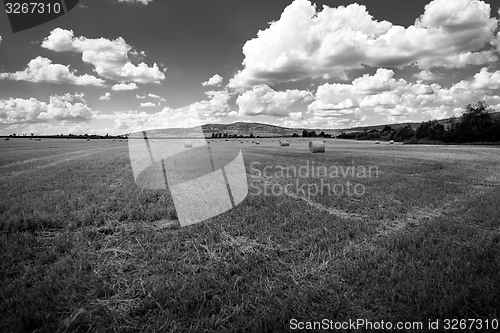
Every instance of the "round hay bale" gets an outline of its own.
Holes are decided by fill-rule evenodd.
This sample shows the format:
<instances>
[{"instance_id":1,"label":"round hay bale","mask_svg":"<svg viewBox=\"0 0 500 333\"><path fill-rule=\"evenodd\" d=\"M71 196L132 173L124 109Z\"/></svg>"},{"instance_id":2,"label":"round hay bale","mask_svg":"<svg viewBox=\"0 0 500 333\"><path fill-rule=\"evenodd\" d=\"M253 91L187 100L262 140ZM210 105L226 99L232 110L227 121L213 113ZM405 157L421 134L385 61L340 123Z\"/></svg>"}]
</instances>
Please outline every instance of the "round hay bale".
<instances>
[{"instance_id":1,"label":"round hay bale","mask_svg":"<svg viewBox=\"0 0 500 333\"><path fill-rule=\"evenodd\" d=\"M389 143L390 144L394 144L394 140L390 140Z\"/></svg>"},{"instance_id":2,"label":"round hay bale","mask_svg":"<svg viewBox=\"0 0 500 333\"><path fill-rule=\"evenodd\" d=\"M376 142L375 140L375 144L380 144L380 141L377 140Z\"/></svg>"},{"instance_id":3,"label":"round hay bale","mask_svg":"<svg viewBox=\"0 0 500 333\"><path fill-rule=\"evenodd\" d=\"M290 146L290 141L288 140L280 140L280 146Z\"/></svg>"},{"instance_id":4,"label":"round hay bale","mask_svg":"<svg viewBox=\"0 0 500 333\"><path fill-rule=\"evenodd\" d=\"M192 140L185 140L184 144L185 148L191 148L193 147L193 143Z\"/></svg>"},{"instance_id":5,"label":"round hay bale","mask_svg":"<svg viewBox=\"0 0 500 333\"><path fill-rule=\"evenodd\" d=\"M312 153L325 153L325 142L323 141L317 140L315 141L310 141L309 144L309 149L311 152Z\"/></svg>"}]
</instances>

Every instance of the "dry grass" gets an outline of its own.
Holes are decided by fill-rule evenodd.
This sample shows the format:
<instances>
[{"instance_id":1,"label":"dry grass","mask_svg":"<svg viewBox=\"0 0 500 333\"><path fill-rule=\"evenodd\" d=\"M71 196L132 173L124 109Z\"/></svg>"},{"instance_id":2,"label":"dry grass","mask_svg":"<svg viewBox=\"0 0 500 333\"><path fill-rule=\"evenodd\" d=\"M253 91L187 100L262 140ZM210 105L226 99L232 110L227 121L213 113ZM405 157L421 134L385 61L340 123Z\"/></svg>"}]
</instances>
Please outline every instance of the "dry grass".
<instances>
[{"instance_id":1,"label":"dry grass","mask_svg":"<svg viewBox=\"0 0 500 333\"><path fill-rule=\"evenodd\" d=\"M135 186L125 144L94 141L53 148L63 143L47 140L36 143L38 150L7 150L12 140L0 147L0 151L9 163L1 164L0 239L0 332L288 332L290 320L352 319L425 321L438 318L498 318L500 311L500 243L498 154L475 147L434 147L423 154L419 147L381 145L375 154L372 145L328 141L327 153L314 155L315 164L378 165L381 171L380 177L362 180L368 190L364 196L356 198L323 195L307 198L291 192L276 196L250 195L237 207L208 221L184 228L178 227L169 192L142 190ZM259 161L261 166L302 165L311 157L304 142L293 141L292 151L280 149L270 140L263 140L261 145L241 144L247 162ZM253 186L262 189L265 181L282 183L291 179L263 178ZM306 184L318 180L302 179Z\"/></svg>"}]
</instances>

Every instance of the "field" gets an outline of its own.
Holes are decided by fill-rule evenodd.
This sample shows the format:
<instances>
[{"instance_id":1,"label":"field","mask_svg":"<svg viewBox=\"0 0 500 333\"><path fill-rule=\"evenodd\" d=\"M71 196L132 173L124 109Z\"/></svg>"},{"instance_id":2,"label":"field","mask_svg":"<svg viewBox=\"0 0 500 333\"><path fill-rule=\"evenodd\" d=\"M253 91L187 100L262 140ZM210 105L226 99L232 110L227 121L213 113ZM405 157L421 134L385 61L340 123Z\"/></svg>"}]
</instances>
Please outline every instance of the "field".
<instances>
[{"instance_id":1,"label":"field","mask_svg":"<svg viewBox=\"0 0 500 333\"><path fill-rule=\"evenodd\" d=\"M494 147L464 146L421 146L327 139L325 154L310 154L306 142L292 139L290 147L279 147L277 140L263 139L259 145L221 140L210 145L216 148L215 160L236 145L242 148L248 179L249 193L245 200L233 209L204 222L181 228L174 223L177 217L169 191L141 189L134 182L127 142L44 139L39 142L19 138L0 142L0 332L289 332L291 321L320 321L326 318L338 322L361 318L374 322L423 322L425 328L429 320L462 319L481 319L494 323L500 316L500 150ZM314 165L319 172L307 177L297 173L279 174L283 166L299 168ZM337 191L318 191L325 182ZM476 325L460 331L477 331Z\"/></svg>"}]
</instances>

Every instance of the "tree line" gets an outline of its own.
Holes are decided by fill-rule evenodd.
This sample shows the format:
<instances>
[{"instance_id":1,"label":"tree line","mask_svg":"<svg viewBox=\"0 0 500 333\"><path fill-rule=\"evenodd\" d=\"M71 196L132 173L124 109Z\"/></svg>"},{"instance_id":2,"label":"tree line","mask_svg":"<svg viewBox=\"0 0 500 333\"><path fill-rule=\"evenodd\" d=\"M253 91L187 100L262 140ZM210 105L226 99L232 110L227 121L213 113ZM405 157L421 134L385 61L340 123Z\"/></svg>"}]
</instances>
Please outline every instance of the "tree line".
<instances>
[{"instance_id":1,"label":"tree line","mask_svg":"<svg viewBox=\"0 0 500 333\"><path fill-rule=\"evenodd\" d=\"M347 139L370 140L391 140L410 143L440 142L451 143L496 142L500 142L500 118L499 114L494 114L495 110L491 109L483 100L473 104L466 105L460 117L452 117L446 126L435 120L423 121L415 130L411 124L406 124L397 129L387 125L381 130L376 129L339 134L338 138Z\"/></svg>"}]
</instances>

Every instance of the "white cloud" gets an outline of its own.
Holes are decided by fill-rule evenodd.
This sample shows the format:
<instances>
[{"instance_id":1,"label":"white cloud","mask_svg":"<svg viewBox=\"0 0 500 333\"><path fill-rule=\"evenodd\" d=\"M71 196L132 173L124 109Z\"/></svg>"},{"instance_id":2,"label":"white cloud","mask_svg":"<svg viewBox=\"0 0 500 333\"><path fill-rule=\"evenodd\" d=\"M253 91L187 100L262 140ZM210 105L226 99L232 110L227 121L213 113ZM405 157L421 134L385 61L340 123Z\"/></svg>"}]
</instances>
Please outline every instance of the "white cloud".
<instances>
[{"instance_id":1,"label":"white cloud","mask_svg":"<svg viewBox=\"0 0 500 333\"><path fill-rule=\"evenodd\" d=\"M432 81L437 79L440 77L437 74L427 70L423 70L418 73L414 74L413 76L419 80L428 81Z\"/></svg>"},{"instance_id":2,"label":"white cloud","mask_svg":"<svg viewBox=\"0 0 500 333\"><path fill-rule=\"evenodd\" d=\"M76 70L71 71L68 66L57 64L53 64L51 60L40 56L30 61L27 66L23 71L19 71L12 73L0 73L0 79L7 79L19 81L40 82L46 82L60 84L64 83L68 84L83 85L87 85L104 86L104 80L86 74L79 76L76 75Z\"/></svg>"},{"instance_id":3,"label":"white cloud","mask_svg":"<svg viewBox=\"0 0 500 333\"><path fill-rule=\"evenodd\" d=\"M236 103L239 107L239 111L241 115L260 115L283 116L287 115L291 112L288 108L295 103L302 100L308 100L312 99L311 93L307 91L299 90L276 91L266 85L258 85L237 97Z\"/></svg>"},{"instance_id":4,"label":"white cloud","mask_svg":"<svg viewBox=\"0 0 500 333\"><path fill-rule=\"evenodd\" d=\"M228 87L236 89L246 89L255 84L291 81L314 77L345 77L346 71L353 69L362 69L364 64L373 67L402 67L415 64L424 69L437 66L455 67L492 61L495 57L489 52L474 53L490 43L498 23L497 19L490 17L490 6L481 1L471 0L435 0L426 6L424 14L408 27L397 26L387 21L376 21L367 11L365 6L354 4L332 8L325 6L316 14L316 8L307 0L294 0L283 12L279 20L271 23L267 29L258 32L257 37L246 42L242 49L244 54L243 67L230 81Z\"/></svg>"},{"instance_id":5,"label":"white cloud","mask_svg":"<svg viewBox=\"0 0 500 333\"><path fill-rule=\"evenodd\" d=\"M111 96L112 95L108 92L105 93L105 94L99 97L99 100L110 100Z\"/></svg>"},{"instance_id":6,"label":"white cloud","mask_svg":"<svg viewBox=\"0 0 500 333\"><path fill-rule=\"evenodd\" d=\"M289 114L289 118L292 120L297 121L301 119L302 117L302 112L293 112Z\"/></svg>"},{"instance_id":7,"label":"white cloud","mask_svg":"<svg viewBox=\"0 0 500 333\"><path fill-rule=\"evenodd\" d=\"M47 108L47 112L40 115L40 119L54 120L68 122L87 122L94 119L96 115L96 112L91 110L86 104L83 99L83 95L75 94L76 95L67 94L60 96L56 95L50 96L50 101Z\"/></svg>"},{"instance_id":8,"label":"white cloud","mask_svg":"<svg viewBox=\"0 0 500 333\"><path fill-rule=\"evenodd\" d=\"M150 93L149 92L148 97L156 99L158 99L161 101L159 102L164 102L167 100L155 94Z\"/></svg>"},{"instance_id":9,"label":"white cloud","mask_svg":"<svg viewBox=\"0 0 500 333\"><path fill-rule=\"evenodd\" d=\"M73 31L59 28L52 30L49 36L43 40L41 47L58 52L69 51L82 54L82 60L93 65L96 73L102 77L122 82L149 83L158 83L165 78L163 71L161 71L155 62L151 68L143 62L135 65L130 62L128 54L139 54L137 51L131 51L132 47L127 44L123 38L119 37L115 40L111 40L104 38L92 39L84 37L74 37Z\"/></svg>"},{"instance_id":10,"label":"white cloud","mask_svg":"<svg viewBox=\"0 0 500 333\"><path fill-rule=\"evenodd\" d=\"M142 96L138 94L136 96L137 99L145 99L146 97L147 96Z\"/></svg>"},{"instance_id":11,"label":"white cloud","mask_svg":"<svg viewBox=\"0 0 500 333\"><path fill-rule=\"evenodd\" d=\"M500 52L500 31L499 31L494 39L490 42L492 46L494 46L499 54ZM499 11L500 12L500 8ZM500 13L498 14L500 15Z\"/></svg>"},{"instance_id":12,"label":"white cloud","mask_svg":"<svg viewBox=\"0 0 500 333\"><path fill-rule=\"evenodd\" d=\"M418 62L419 67L422 68L427 69L435 67L452 68L463 68L469 65L480 65L498 62L498 58L492 49L487 51L475 52L466 52L455 54L448 56L443 56L431 57L423 59Z\"/></svg>"},{"instance_id":13,"label":"white cloud","mask_svg":"<svg viewBox=\"0 0 500 333\"><path fill-rule=\"evenodd\" d=\"M116 91L120 91L133 90L138 89L138 87L135 83L131 82L132 83L124 83L116 84L112 86L112 90Z\"/></svg>"},{"instance_id":14,"label":"white cloud","mask_svg":"<svg viewBox=\"0 0 500 333\"><path fill-rule=\"evenodd\" d=\"M419 120L423 115L434 119L452 116L458 106L462 107L469 103L474 103L480 100L484 100L488 103L498 104L492 96L492 91L500 88L500 71L490 72L487 68L483 68L470 79L455 84L449 88L445 88L436 83L426 84L421 80L414 83L409 83L402 79L393 78L394 72L380 69L372 76L368 75L353 80L351 84L324 84L318 87L312 103L307 108L307 114L313 118L320 117L326 120L335 119L346 119L350 121L356 121L366 117L377 118L381 122L405 121L411 118ZM423 70L418 77L426 77L430 74Z\"/></svg>"},{"instance_id":15,"label":"white cloud","mask_svg":"<svg viewBox=\"0 0 500 333\"><path fill-rule=\"evenodd\" d=\"M226 116L230 112L230 107L228 103L231 97L228 91L222 90L224 91L209 91L205 93L210 99L194 103L189 106L190 112L194 113L202 118Z\"/></svg>"},{"instance_id":16,"label":"white cloud","mask_svg":"<svg viewBox=\"0 0 500 333\"><path fill-rule=\"evenodd\" d=\"M41 121L38 118L41 112L47 112L47 103L41 102L34 98L27 99L15 98L11 98L7 100L0 100L0 123L24 123L37 122Z\"/></svg>"},{"instance_id":17,"label":"white cloud","mask_svg":"<svg viewBox=\"0 0 500 333\"><path fill-rule=\"evenodd\" d=\"M34 98L27 99L17 98L11 98L8 100L0 100L0 123L39 123L53 120L61 122L87 122L95 118L97 112L91 110L87 105L82 93L72 94L68 93L63 95L53 95L49 97L49 103L42 102Z\"/></svg>"},{"instance_id":18,"label":"white cloud","mask_svg":"<svg viewBox=\"0 0 500 333\"><path fill-rule=\"evenodd\" d=\"M390 91L397 87L398 84L405 83L404 80L397 81L393 79L394 71L383 68L379 68L373 76L365 74L361 77L356 78L352 83L357 92L368 95L377 93L385 91Z\"/></svg>"},{"instance_id":19,"label":"white cloud","mask_svg":"<svg viewBox=\"0 0 500 333\"><path fill-rule=\"evenodd\" d=\"M100 116L104 119L113 119L115 126L111 132L121 133L128 132L130 133L145 130L164 128L187 128L209 123L220 123L222 119L215 117L200 117L196 108L189 104L188 106L181 108L175 110L167 107L156 113L150 113L134 111L120 112L116 112L111 116Z\"/></svg>"},{"instance_id":20,"label":"white cloud","mask_svg":"<svg viewBox=\"0 0 500 333\"><path fill-rule=\"evenodd\" d=\"M500 71L489 72L488 68L484 67L479 72L474 75L473 79L459 82L452 87L452 89L461 89L469 91L486 90L491 90L500 89Z\"/></svg>"},{"instance_id":21,"label":"white cloud","mask_svg":"<svg viewBox=\"0 0 500 333\"><path fill-rule=\"evenodd\" d=\"M150 113L134 111L122 112L117 112L113 115L101 115L99 119L112 119L116 123L112 132L133 132L151 129L180 127L181 128L191 127L209 123L221 123L221 117L226 116L231 112L228 103L231 97L228 91L223 90L221 91L209 91L205 93L209 99L197 102L178 109L172 109L168 107L164 107L161 111L154 113ZM148 107L158 106L153 103L152 102L141 103L141 107Z\"/></svg>"},{"instance_id":22,"label":"white cloud","mask_svg":"<svg viewBox=\"0 0 500 333\"><path fill-rule=\"evenodd\" d=\"M156 104L149 102L144 102L146 103L142 103L141 102L140 107L155 107L156 105Z\"/></svg>"},{"instance_id":23,"label":"white cloud","mask_svg":"<svg viewBox=\"0 0 500 333\"><path fill-rule=\"evenodd\" d=\"M223 77L217 74L216 74L208 80L202 83L203 86L219 86L222 84L223 78Z\"/></svg>"}]
</instances>

